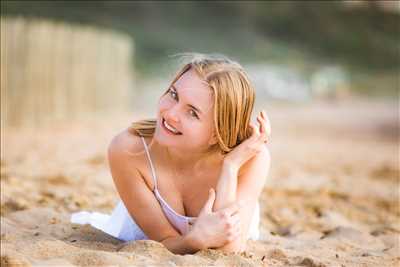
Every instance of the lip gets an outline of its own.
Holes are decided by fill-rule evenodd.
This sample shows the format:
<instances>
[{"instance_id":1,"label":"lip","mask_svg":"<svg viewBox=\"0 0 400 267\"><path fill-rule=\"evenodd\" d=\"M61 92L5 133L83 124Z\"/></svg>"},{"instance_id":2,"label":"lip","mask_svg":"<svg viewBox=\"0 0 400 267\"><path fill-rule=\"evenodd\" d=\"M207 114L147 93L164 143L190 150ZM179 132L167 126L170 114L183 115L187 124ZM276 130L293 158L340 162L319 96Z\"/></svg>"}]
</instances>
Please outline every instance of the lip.
<instances>
[{"instance_id":1,"label":"lip","mask_svg":"<svg viewBox=\"0 0 400 267\"><path fill-rule=\"evenodd\" d=\"M182 133L178 134L176 134L172 132L164 126L164 122L165 120L163 117L161 120L161 127L166 133L170 135L177 136L182 135Z\"/></svg>"}]
</instances>

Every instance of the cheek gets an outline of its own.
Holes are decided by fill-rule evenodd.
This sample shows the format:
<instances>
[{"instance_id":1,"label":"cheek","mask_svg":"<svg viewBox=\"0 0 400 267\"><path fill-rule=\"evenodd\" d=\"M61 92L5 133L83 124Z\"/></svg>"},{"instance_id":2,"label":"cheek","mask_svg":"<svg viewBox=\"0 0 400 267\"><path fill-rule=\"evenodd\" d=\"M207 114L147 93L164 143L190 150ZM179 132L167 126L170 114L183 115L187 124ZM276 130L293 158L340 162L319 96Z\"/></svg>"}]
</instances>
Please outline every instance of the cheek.
<instances>
[{"instance_id":1,"label":"cheek","mask_svg":"<svg viewBox=\"0 0 400 267\"><path fill-rule=\"evenodd\" d=\"M164 96L165 97L160 98L159 105L158 103L159 110L164 110L169 108L172 107L173 103L171 100Z\"/></svg>"},{"instance_id":2,"label":"cheek","mask_svg":"<svg viewBox=\"0 0 400 267\"><path fill-rule=\"evenodd\" d=\"M192 120L188 119L190 120L185 121L185 124L186 132L190 132L190 137L193 142L198 143L203 143L208 141L211 135L212 129L211 131L212 128L204 123L204 122L196 120Z\"/></svg>"}]
</instances>

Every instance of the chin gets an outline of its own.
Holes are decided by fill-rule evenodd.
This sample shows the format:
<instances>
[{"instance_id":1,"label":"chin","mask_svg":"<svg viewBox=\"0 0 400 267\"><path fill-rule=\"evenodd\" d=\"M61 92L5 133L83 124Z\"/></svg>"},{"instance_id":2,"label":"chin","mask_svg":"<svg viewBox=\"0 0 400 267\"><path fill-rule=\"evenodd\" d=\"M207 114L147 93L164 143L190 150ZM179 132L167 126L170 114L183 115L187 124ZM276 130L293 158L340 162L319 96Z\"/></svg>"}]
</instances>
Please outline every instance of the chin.
<instances>
[{"instance_id":1,"label":"chin","mask_svg":"<svg viewBox=\"0 0 400 267\"><path fill-rule=\"evenodd\" d=\"M169 146L174 146L178 145L180 140L172 140L174 139L169 136L166 136L159 127L158 125L153 136L154 141L155 141L161 145L171 147Z\"/></svg>"},{"instance_id":2,"label":"chin","mask_svg":"<svg viewBox=\"0 0 400 267\"><path fill-rule=\"evenodd\" d=\"M155 132L153 139L159 144L166 147L180 149L178 150L187 151L187 153L189 153L194 150L195 152L197 148L193 148L193 144L189 143L185 140L180 138L176 139L172 136L167 136L162 133L158 132Z\"/></svg>"}]
</instances>

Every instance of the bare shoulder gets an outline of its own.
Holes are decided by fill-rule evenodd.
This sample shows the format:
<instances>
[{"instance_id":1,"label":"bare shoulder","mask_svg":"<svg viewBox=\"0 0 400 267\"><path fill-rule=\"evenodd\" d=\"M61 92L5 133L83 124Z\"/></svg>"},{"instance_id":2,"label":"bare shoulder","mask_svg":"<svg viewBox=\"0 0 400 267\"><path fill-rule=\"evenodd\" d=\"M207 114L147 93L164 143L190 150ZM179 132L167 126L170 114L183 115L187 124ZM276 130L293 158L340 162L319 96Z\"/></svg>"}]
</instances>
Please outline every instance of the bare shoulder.
<instances>
[{"instance_id":1,"label":"bare shoulder","mask_svg":"<svg viewBox=\"0 0 400 267\"><path fill-rule=\"evenodd\" d=\"M134 135L127 128L116 135L111 141L108 148L108 161L111 172L115 181L119 180L123 177L128 177L125 175L119 175L116 173L129 173L129 177L136 177L143 180L149 189L154 187L153 181L148 174L148 170L147 159L145 155L145 148L140 136ZM150 138L145 138L147 144L152 140L146 140Z\"/></svg>"},{"instance_id":2,"label":"bare shoulder","mask_svg":"<svg viewBox=\"0 0 400 267\"><path fill-rule=\"evenodd\" d=\"M135 135L131 133L127 128L116 135L111 141L108 148L108 152L114 154L112 155L124 156L132 158L142 155L144 152L144 147L140 136Z\"/></svg>"},{"instance_id":3,"label":"bare shoulder","mask_svg":"<svg viewBox=\"0 0 400 267\"><path fill-rule=\"evenodd\" d=\"M113 180L119 195L130 215L138 225L149 238L160 242L169 237L179 236L179 234L173 227L165 216L159 203L152 191L152 187L148 182L148 175L143 175L143 168L146 157L144 154L144 146L141 137L135 135L126 130L124 130L113 138L109 146L108 151L109 166Z\"/></svg>"}]
</instances>

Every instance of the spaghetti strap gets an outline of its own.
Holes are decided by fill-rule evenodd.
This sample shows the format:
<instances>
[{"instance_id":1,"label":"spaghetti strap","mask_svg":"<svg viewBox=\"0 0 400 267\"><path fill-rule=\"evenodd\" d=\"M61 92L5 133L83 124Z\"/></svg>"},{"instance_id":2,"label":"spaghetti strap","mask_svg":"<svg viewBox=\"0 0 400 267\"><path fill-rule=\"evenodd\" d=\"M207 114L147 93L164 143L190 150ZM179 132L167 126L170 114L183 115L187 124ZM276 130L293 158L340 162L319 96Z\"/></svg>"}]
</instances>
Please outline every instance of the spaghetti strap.
<instances>
[{"instance_id":1,"label":"spaghetti strap","mask_svg":"<svg viewBox=\"0 0 400 267\"><path fill-rule=\"evenodd\" d=\"M143 231L138 225L125 206L121 199L118 204L114 209L111 215L104 214L96 212L88 212L84 211L72 214L71 217L71 222L79 224L90 224L94 227L99 229L106 233L119 239L125 241L149 239ZM144 145L147 157L149 161L153 178L155 184L153 192L159 203L166 217L173 227L175 228L183 235L187 234L191 229L193 223L197 217L190 217L179 214L163 199L157 188L157 179L155 171L145 139L141 137ZM260 210L258 202L250 226L249 238L255 240L259 239L259 230Z\"/></svg>"},{"instance_id":2,"label":"spaghetti strap","mask_svg":"<svg viewBox=\"0 0 400 267\"><path fill-rule=\"evenodd\" d=\"M150 155L147 145L145 141L144 137L141 136L142 142L143 142L147 157L150 164L151 169L152 173L153 179L155 186L153 190L153 191L157 189L157 179L155 171Z\"/></svg>"}]
</instances>

